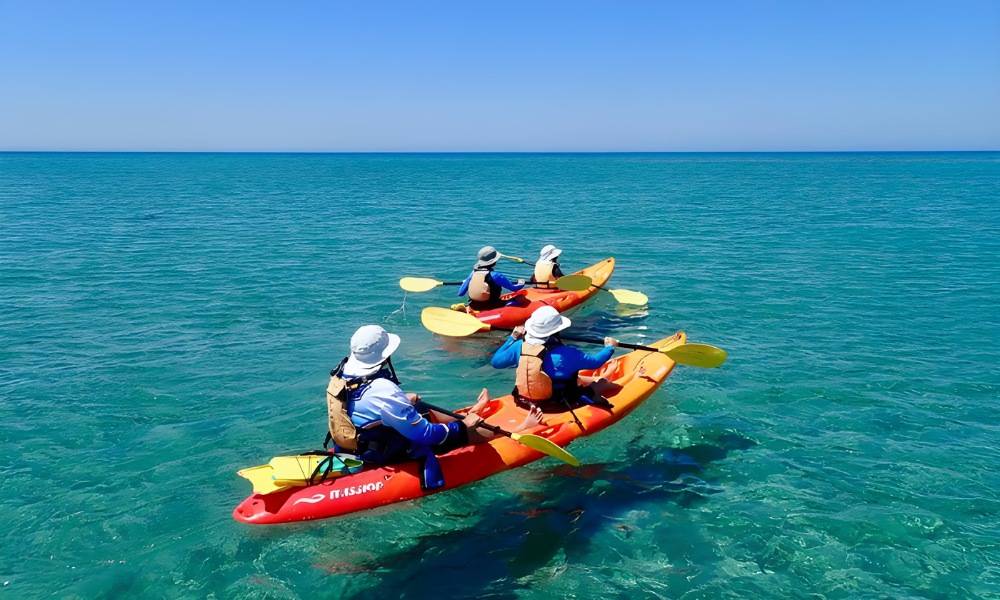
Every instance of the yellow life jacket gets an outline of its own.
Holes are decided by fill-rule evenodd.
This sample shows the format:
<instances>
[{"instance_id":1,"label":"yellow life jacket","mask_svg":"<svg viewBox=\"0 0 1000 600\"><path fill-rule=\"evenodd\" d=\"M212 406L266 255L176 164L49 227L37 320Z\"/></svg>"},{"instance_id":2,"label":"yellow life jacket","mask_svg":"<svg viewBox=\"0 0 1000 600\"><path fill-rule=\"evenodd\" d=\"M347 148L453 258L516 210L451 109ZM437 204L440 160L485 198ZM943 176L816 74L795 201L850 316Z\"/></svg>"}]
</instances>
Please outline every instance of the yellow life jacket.
<instances>
[{"instance_id":1,"label":"yellow life jacket","mask_svg":"<svg viewBox=\"0 0 1000 600\"><path fill-rule=\"evenodd\" d=\"M552 380L542 369L542 364L547 348L543 345L536 345L522 342L519 361L516 372L515 393L521 399L536 403L553 398Z\"/></svg>"},{"instance_id":2,"label":"yellow life jacket","mask_svg":"<svg viewBox=\"0 0 1000 600\"><path fill-rule=\"evenodd\" d=\"M489 283L487 279L490 271L486 270L477 270L473 272L468 289L468 296L470 300L480 302L490 301L491 297L491 291Z\"/></svg>"},{"instance_id":3,"label":"yellow life jacket","mask_svg":"<svg viewBox=\"0 0 1000 600\"><path fill-rule=\"evenodd\" d=\"M547 288L549 283L554 281L553 272L554 263L546 261L547 262L540 262L535 265L533 279L537 284L544 284Z\"/></svg>"}]
</instances>

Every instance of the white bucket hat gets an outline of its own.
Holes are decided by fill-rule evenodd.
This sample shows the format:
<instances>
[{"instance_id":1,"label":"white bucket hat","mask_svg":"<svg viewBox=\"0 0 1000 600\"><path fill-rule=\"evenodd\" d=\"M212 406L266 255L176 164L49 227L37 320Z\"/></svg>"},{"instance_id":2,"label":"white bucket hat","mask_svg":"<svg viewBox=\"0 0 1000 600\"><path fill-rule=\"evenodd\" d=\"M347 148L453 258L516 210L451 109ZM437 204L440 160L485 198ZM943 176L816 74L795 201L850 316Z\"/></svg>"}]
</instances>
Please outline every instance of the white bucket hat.
<instances>
[{"instance_id":1,"label":"white bucket hat","mask_svg":"<svg viewBox=\"0 0 1000 600\"><path fill-rule=\"evenodd\" d=\"M366 325L359 328L352 337L350 342L351 354L344 368L344 372L353 375L365 375L377 371L380 366L396 349L400 343L400 337L386 332L380 325Z\"/></svg>"},{"instance_id":2,"label":"white bucket hat","mask_svg":"<svg viewBox=\"0 0 1000 600\"><path fill-rule=\"evenodd\" d=\"M541 249L540 255L539 262L547 261L551 261L557 257L561 254L562 250L557 248L553 245L547 245Z\"/></svg>"},{"instance_id":3,"label":"white bucket hat","mask_svg":"<svg viewBox=\"0 0 1000 600\"><path fill-rule=\"evenodd\" d=\"M526 337L526 341L533 344L541 344L549 337L567 328L571 325L570 319L561 315L554 307L546 305L535 310L525 324Z\"/></svg>"},{"instance_id":4,"label":"white bucket hat","mask_svg":"<svg viewBox=\"0 0 1000 600\"><path fill-rule=\"evenodd\" d=\"M494 264L500 260L500 254L491 246L484 247L478 252L477 261L474 268L483 268Z\"/></svg>"}]
</instances>

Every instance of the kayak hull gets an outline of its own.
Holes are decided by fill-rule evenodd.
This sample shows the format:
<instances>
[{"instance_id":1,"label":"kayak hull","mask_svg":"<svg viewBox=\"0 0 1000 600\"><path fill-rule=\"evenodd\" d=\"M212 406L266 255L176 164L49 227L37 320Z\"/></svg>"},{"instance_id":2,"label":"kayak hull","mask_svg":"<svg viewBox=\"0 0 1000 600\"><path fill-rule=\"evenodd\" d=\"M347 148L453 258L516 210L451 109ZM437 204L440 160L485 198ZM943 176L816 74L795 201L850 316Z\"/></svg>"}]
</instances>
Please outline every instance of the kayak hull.
<instances>
[{"instance_id":1,"label":"kayak hull","mask_svg":"<svg viewBox=\"0 0 1000 600\"><path fill-rule=\"evenodd\" d=\"M583 304L600 291L597 286L603 286L611 276L615 267L615 259L611 257L572 274L591 277L593 285L586 290L574 291L530 287L501 297L506 301L522 295L529 302L522 306L508 306L471 313L484 323L495 328L513 328L524 323L536 309L546 305L552 306L562 313Z\"/></svg>"},{"instance_id":2,"label":"kayak hull","mask_svg":"<svg viewBox=\"0 0 1000 600\"><path fill-rule=\"evenodd\" d=\"M296 487L264 495L252 494L235 508L233 516L238 521L250 524L278 524L336 517L410 500L449 490L540 459L546 455L503 436L497 436L488 442L462 447L439 457L446 485L436 490L421 491L417 462L410 462L387 466L370 466L359 472L334 478L315 485ZM565 446L577 438L593 434L617 422L633 411L660 386L676 364L662 352L635 351L614 359L596 371L580 372L583 377L602 377L616 385L605 394L614 406L611 410L590 406L573 409L583 425L582 431L569 413L548 413L540 426L525 432L546 438L560 446ZM488 423L509 430L523 421L526 411L515 404L511 395L490 400L481 413ZM662 348L670 348L685 343L686 335L679 333L651 345Z\"/></svg>"}]
</instances>

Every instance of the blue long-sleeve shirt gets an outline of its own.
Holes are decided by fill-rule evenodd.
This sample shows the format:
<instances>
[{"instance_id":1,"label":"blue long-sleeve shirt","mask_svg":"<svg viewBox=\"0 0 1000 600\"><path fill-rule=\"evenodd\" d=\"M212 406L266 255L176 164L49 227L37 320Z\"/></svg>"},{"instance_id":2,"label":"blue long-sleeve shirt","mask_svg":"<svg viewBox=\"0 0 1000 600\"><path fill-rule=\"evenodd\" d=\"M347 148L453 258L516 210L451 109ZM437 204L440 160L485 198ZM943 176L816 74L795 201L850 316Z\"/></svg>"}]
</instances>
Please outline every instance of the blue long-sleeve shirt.
<instances>
[{"instance_id":1,"label":"blue long-sleeve shirt","mask_svg":"<svg viewBox=\"0 0 1000 600\"><path fill-rule=\"evenodd\" d=\"M431 446L443 443L450 434L459 431L458 421L445 424L432 423L422 416L410 402L400 387L389 380L380 378L373 381L363 389L357 398L352 397L348 407L349 416L356 427L362 428L376 421L381 421L383 425L393 428L415 444L423 446Z\"/></svg>"},{"instance_id":2,"label":"blue long-sleeve shirt","mask_svg":"<svg viewBox=\"0 0 1000 600\"><path fill-rule=\"evenodd\" d=\"M503 288L513 292L518 291L524 288L523 284L520 285L512 282L505 276L501 273L497 271L491 271L490 274L492 280ZM476 270L473 270L467 277L462 284L457 295L461 297L467 294L469 285Z\"/></svg>"},{"instance_id":3,"label":"blue long-sleeve shirt","mask_svg":"<svg viewBox=\"0 0 1000 600\"><path fill-rule=\"evenodd\" d=\"M572 346L559 345L548 350L542 362L542 371L548 375L554 383L558 380L571 381L576 378L579 370L596 369L603 365L613 356L614 347L608 346L594 354L588 354ZM506 341L496 352L491 361L491 365L495 368L505 368L514 367L519 363L523 341L509 337Z\"/></svg>"}]
</instances>

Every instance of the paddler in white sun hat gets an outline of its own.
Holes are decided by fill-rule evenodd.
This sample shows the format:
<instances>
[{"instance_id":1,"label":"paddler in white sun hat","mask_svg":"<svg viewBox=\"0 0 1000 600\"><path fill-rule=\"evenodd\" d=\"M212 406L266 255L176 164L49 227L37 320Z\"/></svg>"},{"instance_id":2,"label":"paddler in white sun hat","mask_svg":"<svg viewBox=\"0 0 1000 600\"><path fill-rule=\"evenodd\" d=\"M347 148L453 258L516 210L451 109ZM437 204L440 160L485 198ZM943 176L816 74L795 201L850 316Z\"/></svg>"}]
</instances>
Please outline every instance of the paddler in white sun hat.
<instances>
[{"instance_id":1,"label":"paddler in white sun hat","mask_svg":"<svg viewBox=\"0 0 1000 600\"><path fill-rule=\"evenodd\" d=\"M438 413L423 409L419 395L402 391L390 358L400 344L399 336L387 332L379 325L367 325L358 329L350 340L351 354L332 371L327 391L329 430L337 451L354 453L364 461L382 465L414 460L421 462L421 487L426 490L440 487L445 484L437 456L466 445L480 443L494 437L490 431L475 427L483 420L478 413L489 400L485 389L464 419L460 420ZM514 432L537 426L540 421L541 413L532 411Z\"/></svg>"},{"instance_id":2,"label":"paddler in white sun hat","mask_svg":"<svg viewBox=\"0 0 1000 600\"><path fill-rule=\"evenodd\" d=\"M609 407L607 400L600 396L592 386L580 386L579 371L599 368L611 359L618 344L618 339L605 337L605 347L597 353L589 354L577 348L564 345L559 338L559 332L570 326L570 319L562 315L552 306L544 306L534 311L524 326L517 327L493 356L490 364L496 368L517 367L514 395L521 405L541 405L545 413L586 404Z\"/></svg>"},{"instance_id":3,"label":"paddler in white sun hat","mask_svg":"<svg viewBox=\"0 0 1000 600\"><path fill-rule=\"evenodd\" d=\"M534 273L530 282L538 284L538 287L550 287L550 284L564 276L557 259L561 255L562 250L550 244L543 247L534 268Z\"/></svg>"}]
</instances>

